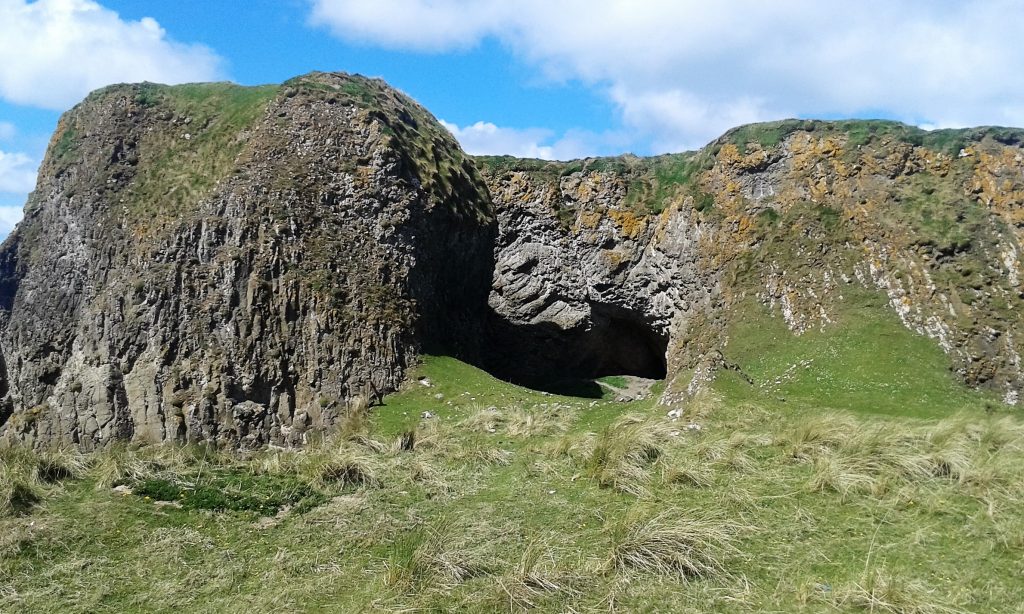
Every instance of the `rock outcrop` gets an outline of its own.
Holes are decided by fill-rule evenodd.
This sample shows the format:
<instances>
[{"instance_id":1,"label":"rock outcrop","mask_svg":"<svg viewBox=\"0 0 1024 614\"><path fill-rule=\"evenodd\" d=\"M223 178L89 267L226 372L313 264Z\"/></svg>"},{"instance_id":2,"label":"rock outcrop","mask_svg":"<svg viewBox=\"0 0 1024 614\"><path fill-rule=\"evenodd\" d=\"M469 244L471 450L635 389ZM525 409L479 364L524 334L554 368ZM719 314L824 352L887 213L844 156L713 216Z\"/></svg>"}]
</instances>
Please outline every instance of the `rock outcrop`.
<instances>
[{"instance_id":1,"label":"rock outcrop","mask_svg":"<svg viewBox=\"0 0 1024 614\"><path fill-rule=\"evenodd\" d=\"M5 438L92 447L120 439L144 442L205 440L235 446L298 444L309 429L329 426L345 405L393 390L402 381L404 369L424 345L443 343L447 351L472 353L485 324L475 306L487 300L494 230L490 204L475 169L449 134L421 107L378 81L344 75L312 74L275 87L245 88L223 83L167 88L148 84L110 87L93 94L61 119L21 224L0 250L0 421Z\"/></svg>"},{"instance_id":2,"label":"rock outcrop","mask_svg":"<svg viewBox=\"0 0 1024 614\"><path fill-rule=\"evenodd\" d=\"M883 293L890 308L908 329L933 339L949 356L952 370L968 385L998 391L1006 403L1016 404L1024 383L1020 362L1022 327L1021 245L1024 240L1024 132L998 128L926 132L895 123L788 121L737 128L699 152L645 159L629 157L556 163L498 158L480 158L499 217L496 273L490 303L500 322L511 323L509 347L533 333L545 349L531 360L538 374L558 365L592 376L616 371L656 377L664 373L632 358L646 347L661 348L670 381L663 402L683 402L724 367L735 368L722 353L728 341L728 324L742 302L753 299L771 308L796 335L834 325L845 287Z\"/></svg>"},{"instance_id":3,"label":"rock outcrop","mask_svg":"<svg viewBox=\"0 0 1024 614\"><path fill-rule=\"evenodd\" d=\"M730 325L752 301L770 309L796 336L838 325L845 293L877 293L907 328L935 340L963 383L999 392L1006 403L1017 403L1024 381L1020 363L1024 228L1024 156L1020 132L1001 128L927 132L888 122L782 122L737 128L698 152L643 159L630 156L559 163L507 158L469 158L427 111L381 82L342 74L311 74L274 87L244 88L228 84L115 86L95 92L60 120L23 221L0 249L0 439L89 448L115 441L206 441L227 446L298 445L311 430L329 428L344 409L398 388L410 363L424 350L458 354L510 379L540 385L557 378L625 374L668 379L663 402L683 403L724 369L741 371L728 354Z\"/></svg>"}]
</instances>

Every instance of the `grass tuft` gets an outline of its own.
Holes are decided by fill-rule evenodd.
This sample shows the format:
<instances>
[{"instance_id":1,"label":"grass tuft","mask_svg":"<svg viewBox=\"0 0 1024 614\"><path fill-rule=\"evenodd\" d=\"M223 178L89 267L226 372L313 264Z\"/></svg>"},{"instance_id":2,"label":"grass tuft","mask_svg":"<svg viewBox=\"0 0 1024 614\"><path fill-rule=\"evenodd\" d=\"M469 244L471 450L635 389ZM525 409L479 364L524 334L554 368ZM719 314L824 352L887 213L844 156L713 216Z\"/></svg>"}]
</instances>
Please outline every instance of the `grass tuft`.
<instances>
[{"instance_id":1,"label":"grass tuft","mask_svg":"<svg viewBox=\"0 0 1024 614\"><path fill-rule=\"evenodd\" d=\"M639 497L649 494L650 466L662 456L671 437L672 429L664 422L653 421L637 415L626 415L609 426L597 437L586 461L587 472L601 486Z\"/></svg>"},{"instance_id":2,"label":"grass tuft","mask_svg":"<svg viewBox=\"0 0 1024 614\"><path fill-rule=\"evenodd\" d=\"M862 580L835 592L832 602L836 607L846 608L869 612L881 612L895 614L943 614L963 611L940 601L933 592L928 590L923 583L903 578L880 569L866 574Z\"/></svg>"},{"instance_id":3,"label":"grass tuft","mask_svg":"<svg viewBox=\"0 0 1024 614\"><path fill-rule=\"evenodd\" d=\"M614 528L614 544L608 567L621 570L625 569L666 576L675 576L685 579L702 579L721 578L728 575L727 566L728 558L740 554L734 543L741 527L705 512L697 511L682 512L670 509L657 514L630 518Z\"/></svg>"}]
</instances>

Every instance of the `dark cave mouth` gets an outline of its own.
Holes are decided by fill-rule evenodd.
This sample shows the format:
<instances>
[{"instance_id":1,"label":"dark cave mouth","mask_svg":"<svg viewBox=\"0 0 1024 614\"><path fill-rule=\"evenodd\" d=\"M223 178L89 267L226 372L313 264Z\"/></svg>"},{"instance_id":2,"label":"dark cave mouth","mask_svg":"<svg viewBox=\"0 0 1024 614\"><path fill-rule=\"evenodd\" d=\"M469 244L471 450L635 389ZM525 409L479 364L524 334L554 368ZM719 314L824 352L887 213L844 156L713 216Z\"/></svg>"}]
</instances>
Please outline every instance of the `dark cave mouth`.
<instances>
[{"instance_id":1,"label":"dark cave mouth","mask_svg":"<svg viewBox=\"0 0 1024 614\"><path fill-rule=\"evenodd\" d=\"M531 388L576 396L600 396L602 390L593 380L607 376L633 376L656 380L665 379L668 337L658 331L641 316L621 309L614 310L594 305L589 327L566 331L548 323L529 325L514 325L493 314L492 329L494 335L487 370L499 377Z\"/></svg>"},{"instance_id":2,"label":"dark cave mouth","mask_svg":"<svg viewBox=\"0 0 1024 614\"><path fill-rule=\"evenodd\" d=\"M665 379L667 373L666 362L667 339L660 336L649 327L635 321L619 318L608 318L607 324L588 336L582 347L590 354L584 364L587 368L580 374L585 377L596 378L612 375L629 375L657 380Z\"/></svg>"}]
</instances>

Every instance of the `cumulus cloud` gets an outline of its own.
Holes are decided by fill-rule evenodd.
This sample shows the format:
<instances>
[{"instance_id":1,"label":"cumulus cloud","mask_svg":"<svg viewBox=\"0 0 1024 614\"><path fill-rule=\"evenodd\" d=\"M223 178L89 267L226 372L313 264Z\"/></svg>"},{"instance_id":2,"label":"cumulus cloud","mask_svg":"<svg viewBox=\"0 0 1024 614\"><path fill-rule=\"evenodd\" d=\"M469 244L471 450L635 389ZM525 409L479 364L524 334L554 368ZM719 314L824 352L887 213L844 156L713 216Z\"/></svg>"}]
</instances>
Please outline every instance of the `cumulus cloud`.
<instances>
[{"instance_id":1,"label":"cumulus cloud","mask_svg":"<svg viewBox=\"0 0 1024 614\"><path fill-rule=\"evenodd\" d=\"M219 76L221 60L213 51L201 45L179 43L170 39L158 23L150 17L129 22L91 0L0 0L0 96L11 102L58 110L69 107L93 89L116 82L151 81L169 83L209 80Z\"/></svg>"},{"instance_id":2,"label":"cumulus cloud","mask_svg":"<svg viewBox=\"0 0 1024 614\"><path fill-rule=\"evenodd\" d=\"M12 206L0 205L0 241L4 238L13 230L15 226L23 217L23 207L19 206Z\"/></svg>"},{"instance_id":3,"label":"cumulus cloud","mask_svg":"<svg viewBox=\"0 0 1024 614\"><path fill-rule=\"evenodd\" d=\"M583 157L605 142L609 141L615 135L598 135L581 131L570 132L556 139L553 131L538 128L526 129L517 129L501 127L489 122L479 121L471 125L462 127L444 120L439 120L459 142L465 151L473 155L511 155L524 158L537 158L551 160L568 160Z\"/></svg>"},{"instance_id":4,"label":"cumulus cloud","mask_svg":"<svg viewBox=\"0 0 1024 614\"><path fill-rule=\"evenodd\" d=\"M28 156L22 153L11 153L0 151L0 192L16 193L21 194L26 193L34 189L36 177L36 171L38 164Z\"/></svg>"},{"instance_id":5,"label":"cumulus cloud","mask_svg":"<svg viewBox=\"0 0 1024 614\"><path fill-rule=\"evenodd\" d=\"M436 52L467 48L488 37L499 40L522 60L538 68L549 80L579 80L597 88L617 105L624 124L645 135L658 149L700 146L736 123L793 116L850 116L883 115L929 125L1024 124L1024 81L1016 77L1024 56L1016 31L1024 19L1024 3L1011 0L964 2L921 0L863 0L854 4L802 0L706 2L702 0L578 0L509 2L498 0L312 0L312 22L329 28L336 36L391 48Z\"/></svg>"}]
</instances>

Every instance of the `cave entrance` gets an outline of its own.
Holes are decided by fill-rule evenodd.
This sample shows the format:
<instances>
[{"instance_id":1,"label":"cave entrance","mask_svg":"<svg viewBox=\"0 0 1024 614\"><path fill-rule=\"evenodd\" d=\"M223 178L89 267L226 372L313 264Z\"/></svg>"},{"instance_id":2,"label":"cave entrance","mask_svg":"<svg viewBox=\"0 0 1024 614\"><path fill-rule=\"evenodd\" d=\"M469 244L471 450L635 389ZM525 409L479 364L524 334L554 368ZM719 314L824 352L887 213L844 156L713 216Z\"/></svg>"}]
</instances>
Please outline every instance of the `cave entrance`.
<instances>
[{"instance_id":1,"label":"cave entrance","mask_svg":"<svg viewBox=\"0 0 1024 614\"><path fill-rule=\"evenodd\" d=\"M499 377L535 389L594 398L602 397L602 389L593 379L611 375L628 375L660 380L666 377L666 354L668 339L641 316L633 312L601 305L593 305L589 326L565 331L550 323L514 325L493 314L492 329L494 336L487 362L488 370Z\"/></svg>"},{"instance_id":2,"label":"cave entrance","mask_svg":"<svg viewBox=\"0 0 1024 614\"><path fill-rule=\"evenodd\" d=\"M580 375L586 377L595 378L610 375L630 375L652 379L664 379L666 375L666 363L665 358L667 342L650 329L636 322L619 318L609 318L607 323L597 331L586 336L585 348L589 354L587 366Z\"/></svg>"}]
</instances>

